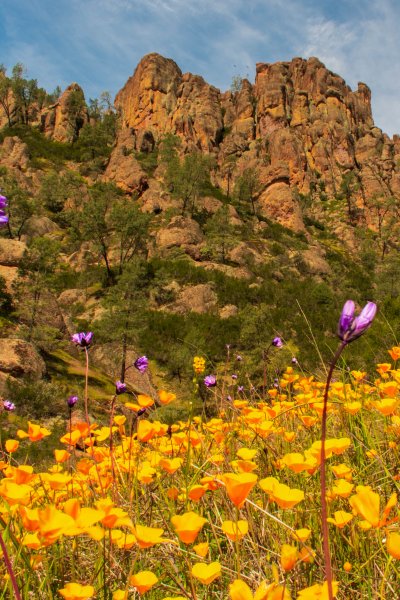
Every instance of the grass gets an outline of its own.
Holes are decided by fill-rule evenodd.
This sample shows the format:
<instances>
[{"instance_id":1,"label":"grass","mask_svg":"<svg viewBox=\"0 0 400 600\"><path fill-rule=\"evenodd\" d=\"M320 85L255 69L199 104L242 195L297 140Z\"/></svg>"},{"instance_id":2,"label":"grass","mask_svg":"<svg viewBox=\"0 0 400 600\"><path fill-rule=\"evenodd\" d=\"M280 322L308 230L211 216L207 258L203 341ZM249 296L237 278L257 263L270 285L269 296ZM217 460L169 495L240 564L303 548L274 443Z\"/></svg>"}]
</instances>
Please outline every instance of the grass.
<instances>
[{"instance_id":1,"label":"grass","mask_svg":"<svg viewBox=\"0 0 400 600\"><path fill-rule=\"evenodd\" d=\"M76 424L73 434L57 428L26 425L10 440L3 439L3 478L0 482L2 534L22 600L48 598L126 600L143 595L150 600L172 598L249 600L254 597L269 600L329 598L323 588L325 565L321 541L320 432L324 383L297 366L286 368L277 380L258 390L247 380L245 355L239 364L230 354L217 376L217 387L203 388L203 366L193 373L193 384L177 404L173 394L159 394L165 406L154 412L151 398L141 395L116 397L112 431L107 412L89 436L86 423ZM387 363L378 365L374 374L337 367L328 400L328 432L326 449L329 538L338 599L397 598L400 588L400 558L398 458L400 449L399 348L391 348ZM85 375L83 362L59 350L50 358L51 377L78 386ZM111 381L90 367L89 374L89 399L109 402L114 386ZM59 449L54 461L48 453L47 463L30 459L44 443ZM11 580L3 564L0 598L12 597ZM159 417L175 414L177 420L164 425ZM193 406L204 406L196 417ZM144 415L136 412L147 405ZM207 417L211 408L217 416Z\"/></svg>"}]
</instances>

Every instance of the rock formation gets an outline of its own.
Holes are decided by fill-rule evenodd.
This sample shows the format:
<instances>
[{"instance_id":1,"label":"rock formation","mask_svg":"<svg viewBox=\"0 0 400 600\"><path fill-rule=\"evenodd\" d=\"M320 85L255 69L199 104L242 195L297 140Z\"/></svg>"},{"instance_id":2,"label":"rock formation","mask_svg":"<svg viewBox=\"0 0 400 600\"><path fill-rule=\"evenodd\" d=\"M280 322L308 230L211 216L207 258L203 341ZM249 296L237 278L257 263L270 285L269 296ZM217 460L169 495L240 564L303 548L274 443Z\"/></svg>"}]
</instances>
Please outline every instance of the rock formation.
<instances>
[{"instance_id":1,"label":"rock formation","mask_svg":"<svg viewBox=\"0 0 400 600\"><path fill-rule=\"evenodd\" d=\"M299 195L311 194L321 184L329 198L337 195L347 174L353 173L357 184L353 191L358 209L364 212L363 218L369 221L368 202L379 196L386 197L390 190L399 191L400 175L396 162L400 152L400 139L396 136L392 140L374 126L371 110L371 92L365 83L359 83L357 90L352 91L342 78L328 70L317 58L294 58L291 62L257 63L255 85L243 79L240 91L222 93L198 76L182 73L174 61L154 53L146 56L141 60L134 73L116 97L115 105L121 114L122 127L130 132L136 152L140 150L143 139L158 141L167 133L178 135L182 140L184 149L195 149L216 154L219 169L216 176L219 185L226 190L227 185L226 166L230 160L232 181L251 165L257 169L262 183L258 204L260 213L295 230L303 229L302 215L298 201Z\"/></svg>"}]
</instances>

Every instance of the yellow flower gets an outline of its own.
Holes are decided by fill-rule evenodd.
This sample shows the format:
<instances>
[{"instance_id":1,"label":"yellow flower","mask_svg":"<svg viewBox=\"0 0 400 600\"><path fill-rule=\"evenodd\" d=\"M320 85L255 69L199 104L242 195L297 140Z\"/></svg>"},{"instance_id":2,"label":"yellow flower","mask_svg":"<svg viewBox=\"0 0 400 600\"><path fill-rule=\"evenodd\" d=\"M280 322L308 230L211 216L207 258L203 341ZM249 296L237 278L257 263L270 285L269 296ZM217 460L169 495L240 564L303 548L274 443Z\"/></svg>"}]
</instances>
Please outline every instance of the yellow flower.
<instances>
[{"instance_id":1,"label":"yellow flower","mask_svg":"<svg viewBox=\"0 0 400 600\"><path fill-rule=\"evenodd\" d=\"M270 500L275 501L279 507L287 509L292 508L302 501L304 498L304 492L298 489L292 488L284 484L279 483L277 479L273 477L269 477L259 481L260 488L270 496Z\"/></svg>"},{"instance_id":2,"label":"yellow flower","mask_svg":"<svg viewBox=\"0 0 400 600\"><path fill-rule=\"evenodd\" d=\"M21 440L28 437L31 442L39 441L45 437L50 435L52 433L47 429L39 426L39 425L28 422L28 432L21 430L17 430L17 435Z\"/></svg>"},{"instance_id":3,"label":"yellow flower","mask_svg":"<svg viewBox=\"0 0 400 600\"><path fill-rule=\"evenodd\" d=\"M59 593L67 600L86 600L90 598L94 595L94 587L90 585L82 585L78 583L67 583L65 588L59 590Z\"/></svg>"},{"instance_id":4,"label":"yellow flower","mask_svg":"<svg viewBox=\"0 0 400 600\"><path fill-rule=\"evenodd\" d=\"M334 524L336 526L341 529L345 527L353 518L352 514L341 510L334 512L334 518L327 518L327 521Z\"/></svg>"},{"instance_id":5,"label":"yellow flower","mask_svg":"<svg viewBox=\"0 0 400 600\"><path fill-rule=\"evenodd\" d=\"M158 394L159 396L159 400L162 405L167 405L176 400L176 394L162 390L160 390Z\"/></svg>"},{"instance_id":6,"label":"yellow flower","mask_svg":"<svg viewBox=\"0 0 400 600\"><path fill-rule=\"evenodd\" d=\"M200 543L194 546L193 545L193 549L198 556L202 558L205 558L209 551L209 546L208 542L203 542L205 543Z\"/></svg>"},{"instance_id":7,"label":"yellow flower","mask_svg":"<svg viewBox=\"0 0 400 600\"><path fill-rule=\"evenodd\" d=\"M149 548L157 544L167 542L168 540L161 537L164 532L164 530L160 528L154 528L138 524L136 524L133 529L133 532L136 538L138 546L142 549Z\"/></svg>"},{"instance_id":8,"label":"yellow flower","mask_svg":"<svg viewBox=\"0 0 400 600\"><path fill-rule=\"evenodd\" d=\"M294 531L292 535L293 539L297 541L304 542L310 537L311 533L312 533L310 529L305 528L301 528Z\"/></svg>"},{"instance_id":9,"label":"yellow flower","mask_svg":"<svg viewBox=\"0 0 400 600\"><path fill-rule=\"evenodd\" d=\"M280 563L284 571L287 572L291 570L295 565L297 561L299 556L298 549L295 547L287 544L283 544L281 550Z\"/></svg>"},{"instance_id":10,"label":"yellow flower","mask_svg":"<svg viewBox=\"0 0 400 600\"><path fill-rule=\"evenodd\" d=\"M225 484L227 493L230 499L238 508L242 507L247 497L257 481L257 475L249 473L233 474L235 473L225 473L221 478Z\"/></svg>"},{"instance_id":11,"label":"yellow flower","mask_svg":"<svg viewBox=\"0 0 400 600\"><path fill-rule=\"evenodd\" d=\"M158 581L158 579L156 575L150 571L142 571L130 577L129 581L131 585L135 587L140 595L143 594L152 588Z\"/></svg>"},{"instance_id":12,"label":"yellow flower","mask_svg":"<svg viewBox=\"0 0 400 600\"><path fill-rule=\"evenodd\" d=\"M316 584L310 587L306 588L302 590L298 593L297 600L329 600L329 594L327 581L322 584ZM334 581L332 582L333 594L334 599L337 595L338 589L338 583Z\"/></svg>"},{"instance_id":13,"label":"yellow flower","mask_svg":"<svg viewBox=\"0 0 400 600\"><path fill-rule=\"evenodd\" d=\"M176 515L171 518L172 523L180 540L186 544L190 544L194 542L203 526L208 520L191 511L180 515Z\"/></svg>"},{"instance_id":14,"label":"yellow flower","mask_svg":"<svg viewBox=\"0 0 400 600\"><path fill-rule=\"evenodd\" d=\"M389 533L387 537L386 546L388 553L393 557L397 559L400 559L400 534L398 533Z\"/></svg>"},{"instance_id":15,"label":"yellow flower","mask_svg":"<svg viewBox=\"0 0 400 600\"><path fill-rule=\"evenodd\" d=\"M355 489L357 493L350 498L349 502L355 514L361 515L370 527L377 528L386 525L389 512L397 504L397 497L396 493L392 494L387 503L384 509L382 518L380 518L380 498L378 494L372 490L370 486L359 486ZM366 528L365 526L360 523L361 527Z\"/></svg>"},{"instance_id":16,"label":"yellow flower","mask_svg":"<svg viewBox=\"0 0 400 600\"><path fill-rule=\"evenodd\" d=\"M247 584L241 580L236 580L231 584L229 586L229 594L230 600L291 600L291 596L286 586L282 586L275 583L269 584L264 581L260 584L253 597L251 590Z\"/></svg>"},{"instance_id":17,"label":"yellow flower","mask_svg":"<svg viewBox=\"0 0 400 600\"><path fill-rule=\"evenodd\" d=\"M5 441L5 448L8 453L12 453L19 449L19 440L9 439Z\"/></svg>"},{"instance_id":18,"label":"yellow flower","mask_svg":"<svg viewBox=\"0 0 400 600\"><path fill-rule=\"evenodd\" d=\"M193 565L191 573L197 579L204 585L208 585L214 581L217 578L221 576L221 566L219 562L213 562L209 564L201 563L196 563Z\"/></svg>"},{"instance_id":19,"label":"yellow flower","mask_svg":"<svg viewBox=\"0 0 400 600\"><path fill-rule=\"evenodd\" d=\"M248 532L248 521L244 520L239 520L235 522L228 520L223 522L221 527L223 531L226 535L231 541L238 541L242 539Z\"/></svg>"},{"instance_id":20,"label":"yellow flower","mask_svg":"<svg viewBox=\"0 0 400 600\"><path fill-rule=\"evenodd\" d=\"M195 356L193 360L193 368L196 374L200 374L204 373L205 369L205 360L203 357Z\"/></svg>"}]
</instances>

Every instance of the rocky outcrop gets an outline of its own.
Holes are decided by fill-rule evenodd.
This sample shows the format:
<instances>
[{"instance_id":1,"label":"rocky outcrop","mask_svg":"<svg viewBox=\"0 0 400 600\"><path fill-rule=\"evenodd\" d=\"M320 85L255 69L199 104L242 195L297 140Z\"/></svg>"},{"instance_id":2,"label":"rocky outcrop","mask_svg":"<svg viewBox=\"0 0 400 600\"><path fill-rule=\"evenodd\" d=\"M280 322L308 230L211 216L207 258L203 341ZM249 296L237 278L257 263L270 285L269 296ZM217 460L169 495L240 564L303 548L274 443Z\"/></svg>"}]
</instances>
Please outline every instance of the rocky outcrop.
<instances>
[{"instance_id":1,"label":"rocky outcrop","mask_svg":"<svg viewBox=\"0 0 400 600\"><path fill-rule=\"evenodd\" d=\"M203 235L200 227L197 222L187 217L177 216L172 218L166 227L159 230L156 236L156 246L159 251L167 250L175 247L182 248L188 254L194 258L199 258L199 245L203 240Z\"/></svg>"},{"instance_id":2,"label":"rocky outcrop","mask_svg":"<svg viewBox=\"0 0 400 600\"><path fill-rule=\"evenodd\" d=\"M70 142L76 140L82 127L89 122L89 116L82 88L76 83L72 83L66 89L55 104L42 111L41 118L41 127L46 136L50 137L55 140L63 142Z\"/></svg>"},{"instance_id":3,"label":"rocky outcrop","mask_svg":"<svg viewBox=\"0 0 400 600\"><path fill-rule=\"evenodd\" d=\"M27 246L24 242L12 239L0 238L0 264L5 266L14 267L18 266L22 258Z\"/></svg>"},{"instance_id":4,"label":"rocky outcrop","mask_svg":"<svg viewBox=\"0 0 400 600\"><path fill-rule=\"evenodd\" d=\"M44 375L45 369L45 364L43 360L37 352L33 345L23 340L17 339L0 338L0 372L15 377L26 376L35 379L39 379Z\"/></svg>"},{"instance_id":5,"label":"rocky outcrop","mask_svg":"<svg viewBox=\"0 0 400 600\"><path fill-rule=\"evenodd\" d=\"M216 156L218 169L215 174L216 182L225 190L233 190L238 177L251 165L261 178L257 198L260 214L298 231L304 229L303 216L298 203L299 194L318 196L318 188L328 197L336 197L349 173L354 173L358 183L352 191L360 216L369 223L368 202L370 198L386 197L394 190L400 190L400 140L396 135L392 141L374 126L371 109L371 93L367 85L359 83L356 90L352 90L341 77L330 71L316 58L295 58L289 62L257 63L255 85L244 79L239 89L222 93L208 84L199 76L182 73L174 61L154 53L146 56L141 60L133 75L116 97L115 104L120 113L123 127L133 135L135 151L170 132L181 137L183 152L195 146ZM133 164L129 168L132 174L136 171Z\"/></svg>"},{"instance_id":6,"label":"rocky outcrop","mask_svg":"<svg viewBox=\"0 0 400 600\"><path fill-rule=\"evenodd\" d=\"M5 138L1 150L1 164L8 169L22 171L26 171L29 163L29 154L27 145L22 140L16 136Z\"/></svg>"},{"instance_id":7,"label":"rocky outcrop","mask_svg":"<svg viewBox=\"0 0 400 600\"><path fill-rule=\"evenodd\" d=\"M181 290L178 295L176 301L163 307L164 310L180 314L186 314L190 312L194 312L200 314L211 312L215 312L218 304L218 298L211 284L198 284L200 285L188 286Z\"/></svg>"},{"instance_id":8,"label":"rocky outcrop","mask_svg":"<svg viewBox=\"0 0 400 600\"><path fill-rule=\"evenodd\" d=\"M148 187L148 177L134 156L136 139L130 130L123 130L119 135L116 145L112 152L110 159L103 177L104 180L112 182L116 184L128 194L141 195Z\"/></svg>"},{"instance_id":9,"label":"rocky outcrop","mask_svg":"<svg viewBox=\"0 0 400 600\"><path fill-rule=\"evenodd\" d=\"M205 82L203 78L190 74L183 74L174 61L154 53L146 56L141 60L134 73L116 97L115 106L121 112L123 125L132 129L138 137L139 132L146 132L159 140L165 132L179 135L186 144L197 146L203 150L208 151L220 141L223 128L223 122L219 91Z\"/></svg>"}]
</instances>

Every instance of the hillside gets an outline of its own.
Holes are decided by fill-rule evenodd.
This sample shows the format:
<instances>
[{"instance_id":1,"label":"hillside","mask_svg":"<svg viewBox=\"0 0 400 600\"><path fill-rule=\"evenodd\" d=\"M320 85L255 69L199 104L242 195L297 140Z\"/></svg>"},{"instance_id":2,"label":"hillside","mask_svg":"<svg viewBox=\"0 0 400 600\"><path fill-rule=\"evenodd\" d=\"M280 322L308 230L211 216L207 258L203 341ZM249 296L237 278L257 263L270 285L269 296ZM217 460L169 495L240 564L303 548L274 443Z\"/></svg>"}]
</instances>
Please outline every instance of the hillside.
<instances>
[{"instance_id":1,"label":"hillside","mask_svg":"<svg viewBox=\"0 0 400 600\"><path fill-rule=\"evenodd\" d=\"M196 75L183 74L174 61L153 53L144 57L111 106L108 97L86 103L83 90L73 82L58 99L47 96L24 107L11 79L3 72L0 118L0 186L9 200L9 227L2 228L0 242L0 382L7 397L29 389L41 407L50 393L61 399L68 391L70 361L82 358L68 340L74 331L95 331L92 362L111 379L119 378L138 355L145 354L150 357L152 378L145 383L130 369L126 375L134 389L151 393L154 383L162 381L181 395L191 375L194 355L206 356L208 369L223 372L227 344L245 357L240 376L258 388L263 382L263 353L277 334L286 342L280 351L269 354L266 369L271 379L294 357L304 369L319 368L331 358L338 310L349 296L360 303L372 299L380 305L380 324L367 340L359 342L354 359L359 367L384 358L375 355L374 335L384 340L380 348L395 344L398 325L400 138L391 139L373 124L370 89L362 82L354 92L316 58L257 65L256 82L234 80L231 91L221 92ZM100 401L109 391L110 380L102 382L98 391Z\"/></svg>"}]
</instances>

